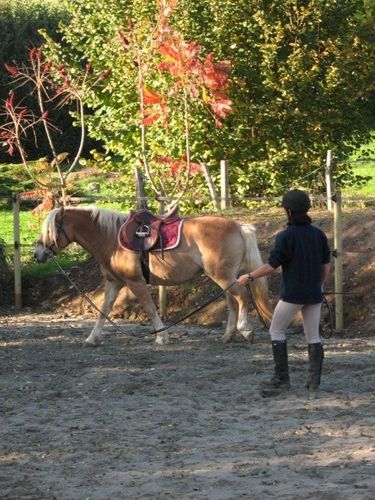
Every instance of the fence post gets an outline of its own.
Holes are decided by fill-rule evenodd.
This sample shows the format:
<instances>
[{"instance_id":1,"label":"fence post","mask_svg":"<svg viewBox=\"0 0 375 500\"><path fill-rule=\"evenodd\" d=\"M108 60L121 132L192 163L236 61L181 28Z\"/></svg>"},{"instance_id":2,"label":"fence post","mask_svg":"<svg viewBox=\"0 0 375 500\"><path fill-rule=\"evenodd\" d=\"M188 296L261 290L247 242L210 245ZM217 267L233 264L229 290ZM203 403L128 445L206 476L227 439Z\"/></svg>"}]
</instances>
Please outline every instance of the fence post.
<instances>
[{"instance_id":1,"label":"fence post","mask_svg":"<svg viewBox=\"0 0 375 500\"><path fill-rule=\"evenodd\" d=\"M228 169L228 161L226 160L221 160L220 164L221 182L221 201L220 206L222 210L228 208L229 206L229 190Z\"/></svg>"},{"instance_id":2,"label":"fence post","mask_svg":"<svg viewBox=\"0 0 375 500\"><path fill-rule=\"evenodd\" d=\"M146 193L145 195L144 179L141 170L137 167L135 167L135 177L136 187L137 203L138 209L143 209L147 208Z\"/></svg>"},{"instance_id":3,"label":"fence post","mask_svg":"<svg viewBox=\"0 0 375 500\"><path fill-rule=\"evenodd\" d=\"M327 204L327 209L332 212L332 150L327 150L326 163L326 182Z\"/></svg>"},{"instance_id":4,"label":"fence post","mask_svg":"<svg viewBox=\"0 0 375 500\"><path fill-rule=\"evenodd\" d=\"M335 272L335 324L337 332L343 330L343 297L342 293L343 289L343 270L342 247L342 205L341 192L337 191L332 197L334 204L334 250L335 264L334 268Z\"/></svg>"},{"instance_id":5,"label":"fence post","mask_svg":"<svg viewBox=\"0 0 375 500\"><path fill-rule=\"evenodd\" d=\"M159 312L161 319L165 319L167 315L167 290L166 286L160 284L159 289ZM159 214L163 213L165 208L165 204L164 200L159 200Z\"/></svg>"},{"instance_id":6,"label":"fence post","mask_svg":"<svg viewBox=\"0 0 375 500\"><path fill-rule=\"evenodd\" d=\"M14 280L15 302L15 307L18 309L22 307L22 295L21 272L21 259L20 236L20 201L18 193L13 193L12 196L13 220L14 247Z\"/></svg>"}]
</instances>

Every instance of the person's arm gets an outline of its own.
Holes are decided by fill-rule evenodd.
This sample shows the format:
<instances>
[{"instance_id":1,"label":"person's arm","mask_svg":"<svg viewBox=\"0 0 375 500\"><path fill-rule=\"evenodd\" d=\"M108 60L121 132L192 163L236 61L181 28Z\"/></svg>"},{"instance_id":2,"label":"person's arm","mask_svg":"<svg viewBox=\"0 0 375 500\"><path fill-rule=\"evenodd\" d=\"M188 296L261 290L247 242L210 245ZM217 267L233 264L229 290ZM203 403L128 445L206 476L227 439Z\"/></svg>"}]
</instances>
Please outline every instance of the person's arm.
<instances>
[{"instance_id":1,"label":"person's arm","mask_svg":"<svg viewBox=\"0 0 375 500\"><path fill-rule=\"evenodd\" d=\"M322 290L324 289L326 281L327 281L330 271L331 265L331 263L329 262L325 264L322 264L321 271L321 280Z\"/></svg>"},{"instance_id":2,"label":"person's arm","mask_svg":"<svg viewBox=\"0 0 375 500\"><path fill-rule=\"evenodd\" d=\"M245 274L240 276L237 280L237 283L244 286L244 285L248 284L249 281L253 281L255 279L272 274L276 269L271 266L271 265L267 263L259 267L255 270L250 273Z\"/></svg>"}]
</instances>

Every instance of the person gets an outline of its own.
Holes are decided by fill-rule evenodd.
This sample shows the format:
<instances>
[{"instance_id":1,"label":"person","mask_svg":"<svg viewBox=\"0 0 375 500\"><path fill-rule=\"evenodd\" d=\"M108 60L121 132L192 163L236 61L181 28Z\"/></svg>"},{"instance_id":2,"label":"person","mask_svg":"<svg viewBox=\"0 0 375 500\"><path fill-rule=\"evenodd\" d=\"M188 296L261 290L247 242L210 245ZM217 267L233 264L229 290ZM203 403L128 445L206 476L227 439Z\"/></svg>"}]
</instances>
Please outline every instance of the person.
<instances>
[{"instance_id":1,"label":"person","mask_svg":"<svg viewBox=\"0 0 375 500\"><path fill-rule=\"evenodd\" d=\"M269 256L268 262L248 274L241 275L237 280L239 284L244 285L253 280L270 275L281 266L282 272L282 280L279 299L274 311L270 327L270 332L275 369L272 379L261 383L261 389L262 395L267 397L290 389L290 385L286 331L298 312L302 313L304 334L308 345L308 355L309 363L306 387L313 392L319 388L324 354L319 331L320 317L324 286L329 275L330 267L330 251L325 233L312 224L312 220L307 214L311 206L309 195L303 191L296 188L285 193L281 201L288 219L287 227L276 236L274 247Z\"/></svg>"}]
</instances>

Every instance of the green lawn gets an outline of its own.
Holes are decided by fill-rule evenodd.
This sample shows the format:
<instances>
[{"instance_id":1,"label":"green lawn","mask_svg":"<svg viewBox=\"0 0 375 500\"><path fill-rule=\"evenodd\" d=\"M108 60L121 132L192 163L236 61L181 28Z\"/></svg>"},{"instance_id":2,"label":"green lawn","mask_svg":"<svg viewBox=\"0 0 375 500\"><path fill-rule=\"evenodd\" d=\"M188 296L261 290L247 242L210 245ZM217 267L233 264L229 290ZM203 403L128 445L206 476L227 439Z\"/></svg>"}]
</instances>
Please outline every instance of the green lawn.
<instances>
[{"instance_id":1,"label":"green lawn","mask_svg":"<svg viewBox=\"0 0 375 500\"><path fill-rule=\"evenodd\" d=\"M365 183L364 185L344 188L342 191L343 195L354 197L375 196L375 159L363 162L354 162L354 171L355 175L366 177L370 177L370 180ZM375 152L374 155L375 158Z\"/></svg>"},{"instance_id":2,"label":"green lawn","mask_svg":"<svg viewBox=\"0 0 375 500\"><path fill-rule=\"evenodd\" d=\"M369 196L375 196L375 137L368 144L361 147L351 158L352 165L355 175L371 178L366 183L361 186L349 187L342 190L344 195L356 197Z\"/></svg>"}]
</instances>

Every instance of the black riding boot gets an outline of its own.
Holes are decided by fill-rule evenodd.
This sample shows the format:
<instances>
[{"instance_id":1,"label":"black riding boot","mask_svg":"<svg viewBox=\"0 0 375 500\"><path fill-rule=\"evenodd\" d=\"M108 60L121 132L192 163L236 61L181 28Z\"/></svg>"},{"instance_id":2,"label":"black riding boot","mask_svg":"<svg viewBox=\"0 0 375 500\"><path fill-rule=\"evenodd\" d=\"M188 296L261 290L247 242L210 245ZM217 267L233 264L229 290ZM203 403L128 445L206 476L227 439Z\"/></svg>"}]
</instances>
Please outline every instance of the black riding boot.
<instances>
[{"instance_id":1,"label":"black riding boot","mask_svg":"<svg viewBox=\"0 0 375 500\"><path fill-rule=\"evenodd\" d=\"M272 341L272 347L275 366L275 372L273 377L269 381L261 382L261 392L264 397L276 395L279 393L290 389L288 362L287 345L286 341Z\"/></svg>"},{"instance_id":2,"label":"black riding boot","mask_svg":"<svg viewBox=\"0 0 375 500\"><path fill-rule=\"evenodd\" d=\"M322 367L324 356L324 351L321 343L316 343L312 344L308 344L308 351L309 363L308 376L306 386L309 390L316 390L319 388L321 375Z\"/></svg>"}]
</instances>

